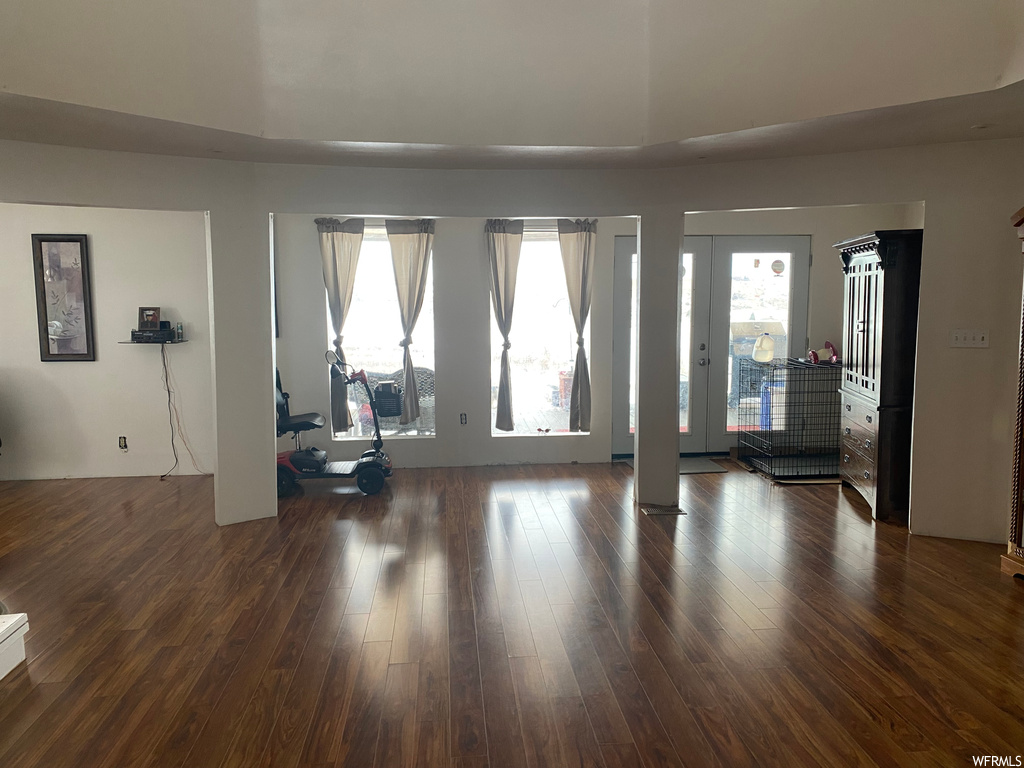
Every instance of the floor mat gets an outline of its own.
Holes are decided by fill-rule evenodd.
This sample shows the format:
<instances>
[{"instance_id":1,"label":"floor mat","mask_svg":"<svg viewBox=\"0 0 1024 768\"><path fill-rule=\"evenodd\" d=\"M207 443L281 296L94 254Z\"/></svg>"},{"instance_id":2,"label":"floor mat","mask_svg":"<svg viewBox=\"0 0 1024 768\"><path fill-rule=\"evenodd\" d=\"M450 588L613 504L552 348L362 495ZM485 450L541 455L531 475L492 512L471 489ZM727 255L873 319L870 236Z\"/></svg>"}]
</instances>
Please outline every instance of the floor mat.
<instances>
[{"instance_id":1,"label":"floor mat","mask_svg":"<svg viewBox=\"0 0 1024 768\"><path fill-rule=\"evenodd\" d=\"M681 457L679 460L679 474L688 474L726 473L729 469L708 458L700 457ZM626 459L625 463L631 467L635 467L633 459Z\"/></svg>"},{"instance_id":2,"label":"floor mat","mask_svg":"<svg viewBox=\"0 0 1024 768\"><path fill-rule=\"evenodd\" d=\"M683 457L679 459L679 474L688 474L724 473L729 472L727 468L709 458L701 457Z\"/></svg>"}]
</instances>

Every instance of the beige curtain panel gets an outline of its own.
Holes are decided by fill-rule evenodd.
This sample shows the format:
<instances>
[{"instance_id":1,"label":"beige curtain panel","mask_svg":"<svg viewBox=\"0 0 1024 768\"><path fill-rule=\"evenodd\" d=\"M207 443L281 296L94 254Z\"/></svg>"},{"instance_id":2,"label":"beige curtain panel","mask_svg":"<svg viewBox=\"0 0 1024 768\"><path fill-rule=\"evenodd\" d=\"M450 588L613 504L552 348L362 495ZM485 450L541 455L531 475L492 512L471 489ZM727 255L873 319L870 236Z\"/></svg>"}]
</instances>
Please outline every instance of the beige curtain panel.
<instances>
[{"instance_id":1,"label":"beige curtain panel","mask_svg":"<svg viewBox=\"0 0 1024 768\"><path fill-rule=\"evenodd\" d=\"M346 317L351 304L355 277L364 228L364 219L348 219L342 222L334 218L319 218L314 221L318 229L324 281L327 293L332 325L335 336L334 345L335 351L342 362L346 362L342 346L343 338L342 333ZM345 432L352 428L353 422L348 408L347 385L344 377L332 377L331 382L331 428L334 433Z\"/></svg>"},{"instance_id":2,"label":"beige curtain panel","mask_svg":"<svg viewBox=\"0 0 1024 768\"><path fill-rule=\"evenodd\" d=\"M404 425L416 420L420 415L420 402L410 350L412 334L421 311L427 283L435 225L434 220L387 220L385 224L391 249L402 327L404 336L400 344L404 350L404 371L403 406L400 423Z\"/></svg>"},{"instance_id":3,"label":"beige curtain panel","mask_svg":"<svg viewBox=\"0 0 1024 768\"><path fill-rule=\"evenodd\" d=\"M511 377L508 351L511 345L509 339L513 312L517 273L523 236L523 221L489 219L484 227L490 269L492 304L496 320L503 339L495 428L504 431L514 431L511 389Z\"/></svg>"},{"instance_id":4,"label":"beige curtain panel","mask_svg":"<svg viewBox=\"0 0 1024 768\"><path fill-rule=\"evenodd\" d=\"M569 428L571 432L589 432L591 427L591 394L590 377L583 333L589 316L593 287L593 272L596 255L596 230L597 220L577 220L559 219L558 224L558 234L570 305L577 333L577 351L571 391Z\"/></svg>"}]
</instances>

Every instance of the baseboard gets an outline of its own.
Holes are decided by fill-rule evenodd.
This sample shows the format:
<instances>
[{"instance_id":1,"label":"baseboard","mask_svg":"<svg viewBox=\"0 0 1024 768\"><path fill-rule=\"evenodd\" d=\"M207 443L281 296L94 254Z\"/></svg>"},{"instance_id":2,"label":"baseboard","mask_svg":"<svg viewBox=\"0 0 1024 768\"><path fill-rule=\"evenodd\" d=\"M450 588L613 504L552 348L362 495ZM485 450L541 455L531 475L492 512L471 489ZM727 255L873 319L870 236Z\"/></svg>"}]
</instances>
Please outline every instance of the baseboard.
<instances>
[{"instance_id":1,"label":"baseboard","mask_svg":"<svg viewBox=\"0 0 1024 768\"><path fill-rule=\"evenodd\" d=\"M0 616L0 680L6 676L25 660L24 637L29 628L26 614L6 614Z\"/></svg>"}]
</instances>

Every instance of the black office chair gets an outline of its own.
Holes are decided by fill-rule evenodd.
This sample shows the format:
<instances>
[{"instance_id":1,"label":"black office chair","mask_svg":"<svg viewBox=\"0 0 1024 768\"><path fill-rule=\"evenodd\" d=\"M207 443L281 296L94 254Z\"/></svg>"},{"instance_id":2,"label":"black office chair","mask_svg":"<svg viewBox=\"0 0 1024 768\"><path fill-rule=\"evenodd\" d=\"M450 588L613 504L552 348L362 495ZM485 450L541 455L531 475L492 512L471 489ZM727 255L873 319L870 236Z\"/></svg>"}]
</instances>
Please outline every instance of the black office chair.
<instances>
[{"instance_id":1,"label":"black office chair","mask_svg":"<svg viewBox=\"0 0 1024 768\"><path fill-rule=\"evenodd\" d=\"M289 394L283 391L281 381L279 368L276 372L276 399L277 421L277 436L280 437L291 432L295 441L296 450L301 450L300 433L324 427L326 423L326 419L322 414L314 412L305 413L294 416L290 414L289 401Z\"/></svg>"}]
</instances>

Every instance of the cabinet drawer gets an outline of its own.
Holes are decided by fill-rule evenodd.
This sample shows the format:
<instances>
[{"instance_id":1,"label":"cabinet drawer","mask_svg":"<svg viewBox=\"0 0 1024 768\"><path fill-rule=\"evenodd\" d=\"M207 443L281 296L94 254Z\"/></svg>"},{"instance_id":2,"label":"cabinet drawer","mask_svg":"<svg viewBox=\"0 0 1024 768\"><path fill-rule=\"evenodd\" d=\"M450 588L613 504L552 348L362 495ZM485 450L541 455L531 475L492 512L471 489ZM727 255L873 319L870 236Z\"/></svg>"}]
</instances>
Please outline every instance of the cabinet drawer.
<instances>
[{"instance_id":1,"label":"cabinet drawer","mask_svg":"<svg viewBox=\"0 0 1024 768\"><path fill-rule=\"evenodd\" d=\"M843 478L857 489L869 504L874 505L876 481L874 461L853 450L849 450L844 444L841 460L841 472Z\"/></svg>"},{"instance_id":2,"label":"cabinet drawer","mask_svg":"<svg viewBox=\"0 0 1024 768\"><path fill-rule=\"evenodd\" d=\"M877 429L878 417L877 406L873 403L849 396L846 392L842 392L842 416L873 431Z\"/></svg>"},{"instance_id":3,"label":"cabinet drawer","mask_svg":"<svg viewBox=\"0 0 1024 768\"><path fill-rule=\"evenodd\" d=\"M844 452L855 451L860 453L870 460L874 461L877 441L877 433L874 423L870 424L844 416L842 420L842 444Z\"/></svg>"}]
</instances>

